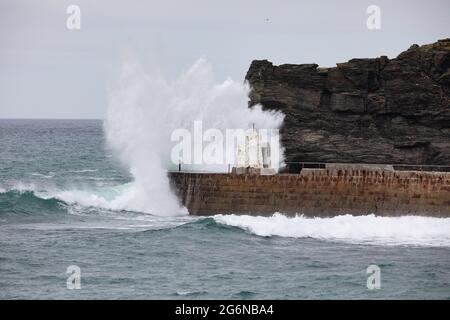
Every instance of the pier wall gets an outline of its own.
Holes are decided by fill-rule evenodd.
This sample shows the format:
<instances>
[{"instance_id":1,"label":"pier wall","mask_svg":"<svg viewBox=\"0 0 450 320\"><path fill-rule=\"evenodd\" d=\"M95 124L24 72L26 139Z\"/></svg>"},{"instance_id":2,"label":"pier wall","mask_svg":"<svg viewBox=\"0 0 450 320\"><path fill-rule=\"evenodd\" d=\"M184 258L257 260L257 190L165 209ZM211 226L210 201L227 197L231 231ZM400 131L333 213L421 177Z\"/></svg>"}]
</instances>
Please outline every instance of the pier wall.
<instances>
[{"instance_id":1,"label":"pier wall","mask_svg":"<svg viewBox=\"0 0 450 320\"><path fill-rule=\"evenodd\" d=\"M317 216L324 217L345 214L361 215L372 214L384 216L417 215L444 217L450 217L450 172L393 171L362 169L303 169L300 174L283 174L271 175L198 173L170 172L169 176L172 187L182 203L192 215L235 214L268 215L279 212L289 215L302 214L306 216Z\"/></svg>"}]
</instances>

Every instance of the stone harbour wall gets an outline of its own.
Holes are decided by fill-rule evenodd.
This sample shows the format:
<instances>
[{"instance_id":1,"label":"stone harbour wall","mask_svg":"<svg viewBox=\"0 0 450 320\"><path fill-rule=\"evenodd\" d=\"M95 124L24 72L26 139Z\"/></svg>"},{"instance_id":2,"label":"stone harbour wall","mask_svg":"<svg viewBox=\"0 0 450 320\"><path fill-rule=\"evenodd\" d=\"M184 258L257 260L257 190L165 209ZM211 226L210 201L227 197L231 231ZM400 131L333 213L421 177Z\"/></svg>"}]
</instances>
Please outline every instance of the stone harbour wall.
<instances>
[{"instance_id":1,"label":"stone harbour wall","mask_svg":"<svg viewBox=\"0 0 450 320\"><path fill-rule=\"evenodd\" d=\"M187 207L191 215L235 214L268 215L278 212L291 216L298 214L309 216L327 217L345 214L360 215L373 214L383 216L418 215L441 217L450 217L450 172L393 171L376 169L337 169L303 169L300 174L281 174L271 175L170 172L169 176L172 187L183 205Z\"/></svg>"}]
</instances>

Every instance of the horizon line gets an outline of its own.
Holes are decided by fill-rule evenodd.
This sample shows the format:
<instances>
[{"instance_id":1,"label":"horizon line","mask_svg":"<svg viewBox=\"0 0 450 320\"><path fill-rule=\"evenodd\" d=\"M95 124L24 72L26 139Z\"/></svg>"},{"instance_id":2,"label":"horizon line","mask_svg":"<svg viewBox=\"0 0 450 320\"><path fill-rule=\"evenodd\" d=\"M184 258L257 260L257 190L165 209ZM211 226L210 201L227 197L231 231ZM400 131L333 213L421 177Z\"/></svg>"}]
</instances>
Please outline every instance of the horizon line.
<instances>
[{"instance_id":1,"label":"horizon line","mask_svg":"<svg viewBox=\"0 0 450 320\"><path fill-rule=\"evenodd\" d=\"M29 118L23 117L25 118L20 118L10 117L12 118L4 117L0 117L0 120L105 120L105 118Z\"/></svg>"}]
</instances>

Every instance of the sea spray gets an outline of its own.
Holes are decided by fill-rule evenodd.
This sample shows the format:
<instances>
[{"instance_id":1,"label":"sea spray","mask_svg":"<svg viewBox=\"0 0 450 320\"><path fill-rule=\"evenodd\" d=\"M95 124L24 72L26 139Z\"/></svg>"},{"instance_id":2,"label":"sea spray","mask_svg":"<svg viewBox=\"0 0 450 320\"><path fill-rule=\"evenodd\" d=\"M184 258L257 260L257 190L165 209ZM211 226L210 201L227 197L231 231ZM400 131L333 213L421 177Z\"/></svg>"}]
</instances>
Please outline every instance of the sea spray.
<instances>
[{"instance_id":1,"label":"sea spray","mask_svg":"<svg viewBox=\"0 0 450 320\"><path fill-rule=\"evenodd\" d=\"M158 74L146 74L138 62L132 57L128 57L123 66L121 74L116 86L111 91L105 125L107 142L129 168L134 179L133 183L122 197L128 209L159 215L187 214L186 209L182 208L171 191L166 169L171 165L170 154L171 149L170 136L173 131L180 128L190 128L195 120L202 120L204 128L215 128L219 129L238 128L247 129L251 123L260 128L279 128L284 117L281 113L266 112L259 106L248 109L248 86L228 79L221 83L215 83L212 68L204 59L200 59L174 81L168 81Z\"/></svg>"}]
</instances>

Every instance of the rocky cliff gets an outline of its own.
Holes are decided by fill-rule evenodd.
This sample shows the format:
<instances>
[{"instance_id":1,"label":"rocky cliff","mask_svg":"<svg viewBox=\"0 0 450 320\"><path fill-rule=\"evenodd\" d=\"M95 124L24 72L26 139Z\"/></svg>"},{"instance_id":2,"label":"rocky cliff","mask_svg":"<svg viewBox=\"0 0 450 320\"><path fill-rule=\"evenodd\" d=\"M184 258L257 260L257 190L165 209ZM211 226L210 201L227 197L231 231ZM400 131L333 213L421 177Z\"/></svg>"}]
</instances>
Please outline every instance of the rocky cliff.
<instances>
[{"instance_id":1,"label":"rocky cliff","mask_svg":"<svg viewBox=\"0 0 450 320\"><path fill-rule=\"evenodd\" d=\"M384 56L371 59L354 59L331 68L319 68L317 64L287 64L276 66L266 60L257 60L253 61L246 76L251 88L249 105L260 104L266 109L282 111L286 116L281 131L283 144L287 161L347 162L368 163L437 164L450 165L450 38L432 44L420 46L414 45L392 60Z\"/></svg>"}]
</instances>

